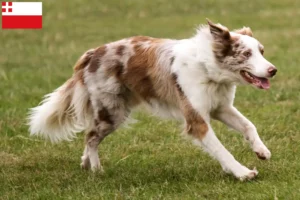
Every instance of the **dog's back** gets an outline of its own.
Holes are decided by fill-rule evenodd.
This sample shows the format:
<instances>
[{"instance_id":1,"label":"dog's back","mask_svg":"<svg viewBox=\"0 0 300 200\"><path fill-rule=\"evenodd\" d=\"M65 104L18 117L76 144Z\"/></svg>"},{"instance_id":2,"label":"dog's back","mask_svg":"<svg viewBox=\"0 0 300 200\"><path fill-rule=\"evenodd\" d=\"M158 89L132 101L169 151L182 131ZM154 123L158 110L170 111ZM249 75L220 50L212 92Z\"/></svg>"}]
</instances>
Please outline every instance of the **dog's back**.
<instances>
[{"instance_id":1,"label":"dog's back","mask_svg":"<svg viewBox=\"0 0 300 200\"><path fill-rule=\"evenodd\" d=\"M143 36L137 36L107 44L88 51L79 59L75 65L73 76L62 86L52 93L47 95L41 105L32 109L30 116L30 121L31 133L45 136L54 142L66 139L68 140L74 137L77 132L93 129L92 121L99 121L104 120L110 129L115 129L127 118L132 108L144 102L151 106L162 114L175 116L176 109L178 102L178 89L176 86L176 75L171 73L171 67L175 58L171 47L178 41L165 39L159 39Z\"/></svg>"}]
</instances>

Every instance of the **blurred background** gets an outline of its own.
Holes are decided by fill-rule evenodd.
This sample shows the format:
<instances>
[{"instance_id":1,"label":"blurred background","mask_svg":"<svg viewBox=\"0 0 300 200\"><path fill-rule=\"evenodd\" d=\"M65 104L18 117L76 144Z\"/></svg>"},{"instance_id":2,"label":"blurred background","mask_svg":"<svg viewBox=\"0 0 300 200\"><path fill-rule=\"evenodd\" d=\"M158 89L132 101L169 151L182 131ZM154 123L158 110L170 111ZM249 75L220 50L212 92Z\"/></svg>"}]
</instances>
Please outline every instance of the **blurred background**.
<instances>
[{"instance_id":1,"label":"blurred background","mask_svg":"<svg viewBox=\"0 0 300 200\"><path fill-rule=\"evenodd\" d=\"M177 0L153 0L149 1L137 0L65 0L43 1L43 30L0 30L0 191L0 199L300 199L300 113L299 109L300 95L300 73L299 66L300 56L300 1L292 0L253 0L249 1L233 0L191 0L187 1ZM79 166L83 147L83 134L78 134L79 138L71 143L51 144L40 139L29 136L25 118L29 108L37 105L43 96L58 87L71 76L73 66L78 58L87 50L108 42L136 35L143 35L166 38L181 39L193 36L198 25L206 23L205 17L226 26L231 30L246 26L250 26L255 36L265 47L265 55L278 69L277 75L271 82L271 89L267 92L247 86L239 87L236 95L235 106L255 124L263 140L274 154L270 161L259 161L239 135L219 123L213 123L215 131L222 142L233 154L242 163L251 168L256 166L260 174L254 182L242 183L223 173L219 164L180 136L180 127L175 121L163 121L142 112L135 113L134 117L140 121L129 129L121 129L105 140L99 148L100 156L105 170L104 174L82 171Z\"/></svg>"}]
</instances>

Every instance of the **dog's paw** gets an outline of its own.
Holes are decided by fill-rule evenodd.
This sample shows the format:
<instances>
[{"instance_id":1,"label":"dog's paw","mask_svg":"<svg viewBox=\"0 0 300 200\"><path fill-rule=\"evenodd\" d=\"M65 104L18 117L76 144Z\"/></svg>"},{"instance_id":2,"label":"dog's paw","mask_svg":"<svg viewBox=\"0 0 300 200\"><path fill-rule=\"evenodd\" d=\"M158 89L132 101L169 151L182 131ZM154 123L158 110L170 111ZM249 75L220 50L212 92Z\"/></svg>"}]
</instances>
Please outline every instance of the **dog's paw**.
<instances>
[{"instance_id":1,"label":"dog's paw","mask_svg":"<svg viewBox=\"0 0 300 200\"><path fill-rule=\"evenodd\" d=\"M254 170L249 170L247 173L242 176L238 177L239 179L239 180L243 181L247 180L251 180L255 178L258 174L258 170L257 172L256 168L252 169Z\"/></svg>"},{"instance_id":2,"label":"dog's paw","mask_svg":"<svg viewBox=\"0 0 300 200\"><path fill-rule=\"evenodd\" d=\"M99 165L92 166L91 168L92 172L95 172L93 173L97 172L104 173L104 170L100 163L99 164Z\"/></svg>"},{"instance_id":3,"label":"dog's paw","mask_svg":"<svg viewBox=\"0 0 300 200\"><path fill-rule=\"evenodd\" d=\"M242 165L243 169L237 173L234 174L236 177L237 178L241 181L251 180L255 178L258 174L258 172L255 167L253 170L251 170L249 169L243 166Z\"/></svg>"},{"instance_id":4,"label":"dog's paw","mask_svg":"<svg viewBox=\"0 0 300 200\"><path fill-rule=\"evenodd\" d=\"M265 145L261 145L259 146L255 146L253 149L259 159L266 160L270 159L271 157L271 153L267 148Z\"/></svg>"}]
</instances>

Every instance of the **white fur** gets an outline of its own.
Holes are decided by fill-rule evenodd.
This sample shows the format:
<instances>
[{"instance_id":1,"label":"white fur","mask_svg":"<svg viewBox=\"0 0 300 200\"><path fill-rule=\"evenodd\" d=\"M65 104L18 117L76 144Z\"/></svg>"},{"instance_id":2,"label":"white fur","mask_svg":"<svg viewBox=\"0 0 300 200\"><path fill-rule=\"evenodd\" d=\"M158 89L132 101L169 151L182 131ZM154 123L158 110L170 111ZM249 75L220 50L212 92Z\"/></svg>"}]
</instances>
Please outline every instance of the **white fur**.
<instances>
[{"instance_id":1,"label":"white fur","mask_svg":"<svg viewBox=\"0 0 300 200\"><path fill-rule=\"evenodd\" d=\"M88 124L92 122L91 114L87 107L86 107L88 99L88 93L84 86L79 83L77 83L75 87L69 90L66 89L69 82L67 82L52 93L46 95L44 99L38 107L32 108L28 117L29 121L30 131L31 135L36 135L44 137L48 139L52 142L58 142L62 140L66 140L70 141L74 138L76 133L82 131L89 126Z\"/></svg>"}]
</instances>

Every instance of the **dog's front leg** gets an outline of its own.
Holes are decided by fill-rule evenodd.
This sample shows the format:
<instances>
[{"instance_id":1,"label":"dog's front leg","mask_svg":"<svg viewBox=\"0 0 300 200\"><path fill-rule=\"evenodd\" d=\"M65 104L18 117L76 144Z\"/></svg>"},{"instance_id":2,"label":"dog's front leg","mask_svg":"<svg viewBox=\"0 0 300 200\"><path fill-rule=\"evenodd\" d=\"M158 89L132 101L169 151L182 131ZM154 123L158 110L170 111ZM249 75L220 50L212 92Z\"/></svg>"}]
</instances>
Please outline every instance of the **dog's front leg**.
<instances>
[{"instance_id":1,"label":"dog's front leg","mask_svg":"<svg viewBox=\"0 0 300 200\"><path fill-rule=\"evenodd\" d=\"M241 180L249 180L254 178L258 173L255 169L251 170L239 163L233 156L221 143L216 136L209 124L207 133L206 133L200 141L197 137L195 140L194 140L196 144L200 144L204 149L207 152L213 157L217 159L220 163L223 169L226 173L231 173L236 177Z\"/></svg>"},{"instance_id":2,"label":"dog's front leg","mask_svg":"<svg viewBox=\"0 0 300 200\"><path fill-rule=\"evenodd\" d=\"M193 141L203 147L203 149L207 152L213 157L219 161L224 171L228 173L232 173L236 177L241 180L250 179L254 178L258 173L255 169L251 170L246 167L242 165L237 161L235 159L231 154L221 143L216 136L214 132L209 123L209 116L201 116L196 110L192 108L191 104L187 100L182 103L182 110L185 118L186 124L186 131L193 139Z\"/></svg>"},{"instance_id":3,"label":"dog's front leg","mask_svg":"<svg viewBox=\"0 0 300 200\"><path fill-rule=\"evenodd\" d=\"M234 107L232 106L225 106L227 107L222 107L214 114L214 118L224 123L228 126L242 133L243 133L245 139L250 142L250 144L253 150L257 155L260 159L270 159L271 155L270 151L268 149L261 140L258 134L255 126Z\"/></svg>"}]
</instances>

